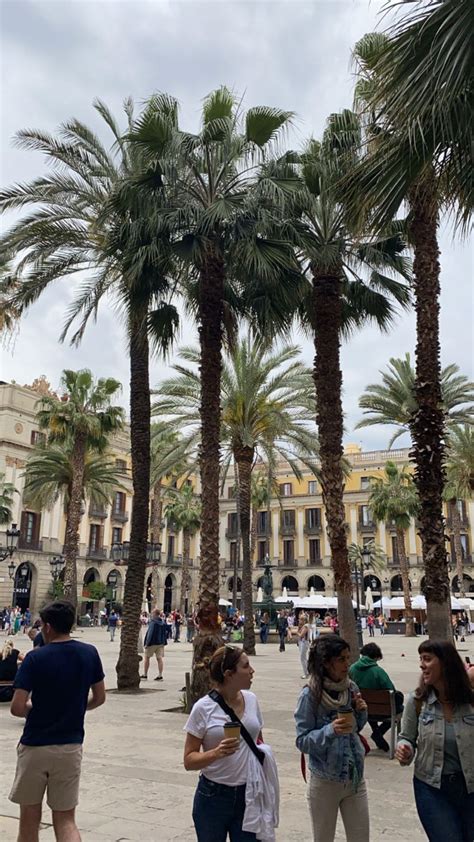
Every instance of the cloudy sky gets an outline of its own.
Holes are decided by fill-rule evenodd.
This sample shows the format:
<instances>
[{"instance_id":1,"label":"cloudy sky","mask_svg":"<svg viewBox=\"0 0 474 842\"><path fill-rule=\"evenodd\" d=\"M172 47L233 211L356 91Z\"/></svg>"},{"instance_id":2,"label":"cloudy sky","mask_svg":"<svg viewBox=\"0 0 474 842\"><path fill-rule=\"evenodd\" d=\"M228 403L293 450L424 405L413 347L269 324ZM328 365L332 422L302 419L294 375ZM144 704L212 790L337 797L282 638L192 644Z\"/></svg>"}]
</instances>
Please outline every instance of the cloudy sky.
<instances>
[{"instance_id":1,"label":"cloudy sky","mask_svg":"<svg viewBox=\"0 0 474 842\"><path fill-rule=\"evenodd\" d=\"M385 25L380 16L381 0L285 0L246 0L203 2L199 0L136 0L120 2L113 0L1 0L1 179L2 186L41 174L45 166L39 154L16 150L11 143L16 130L27 127L53 131L59 123L73 115L102 131L91 104L95 96L104 99L117 114L125 97L131 95L139 105L154 91L166 91L179 98L183 124L197 129L201 98L223 83L245 96L245 105L271 104L296 112L298 116L290 143L294 146L310 135L319 136L329 113L352 105L351 47L366 32ZM26 384L42 373L57 387L62 368L90 367L98 376L116 376L124 385L124 401L128 399L128 370L123 328L114 310L105 304L96 325L89 328L79 350L57 343L67 304L73 296L71 281L57 284L29 311L10 347L0 347L0 379ZM403 314L389 336L367 328L344 346L343 359L347 440L358 441L367 449L387 446L387 428L352 431L360 415L356 401L367 383L377 381L379 369L385 367L390 357L414 351L415 335L413 314ZM473 375L473 340L472 245L454 242L450 230L441 230L442 267L442 308L441 327L443 363L457 362L465 374ZM157 383L167 369L159 359L152 365L152 383ZM311 364L312 346L295 335L306 361ZM181 339L187 343L195 340L194 328L186 326Z\"/></svg>"}]
</instances>

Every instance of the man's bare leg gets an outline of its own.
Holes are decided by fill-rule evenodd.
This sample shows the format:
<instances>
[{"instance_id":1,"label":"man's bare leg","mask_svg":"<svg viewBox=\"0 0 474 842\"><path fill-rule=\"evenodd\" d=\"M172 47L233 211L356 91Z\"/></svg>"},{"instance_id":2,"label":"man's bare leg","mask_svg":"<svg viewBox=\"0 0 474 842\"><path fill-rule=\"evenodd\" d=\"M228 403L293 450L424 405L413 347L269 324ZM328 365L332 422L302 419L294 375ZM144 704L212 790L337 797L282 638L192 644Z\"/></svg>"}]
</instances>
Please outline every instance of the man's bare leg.
<instances>
[{"instance_id":1,"label":"man's bare leg","mask_svg":"<svg viewBox=\"0 0 474 842\"><path fill-rule=\"evenodd\" d=\"M164 661L163 657L157 655L158 673L159 676L162 677L164 665Z\"/></svg>"},{"instance_id":2,"label":"man's bare leg","mask_svg":"<svg viewBox=\"0 0 474 842\"><path fill-rule=\"evenodd\" d=\"M81 837L75 822L75 807L71 810L67 811L52 811L53 825L57 842L81 842Z\"/></svg>"},{"instance_id":3,"label":"man's bare leg","mask_svg":"<svg viewBox=\"0 0 474 842\"><path fill-rule=\"evenodd\" d=\"M17 842L39 842L39 828L42 810L42 803L34 805L20 805L20 815L19 832Z\"/></svg>"},{"instance_id":4,"label":"man's bare leg","mask_svg":"<svg viewBox=\"0 0 474 842\"><path fill-rule=\"evenodd\" d=\"M144 676L146 676L147 678L150 662L150 657L145 654L144 657Z\"/></svg>"}]
</instances>

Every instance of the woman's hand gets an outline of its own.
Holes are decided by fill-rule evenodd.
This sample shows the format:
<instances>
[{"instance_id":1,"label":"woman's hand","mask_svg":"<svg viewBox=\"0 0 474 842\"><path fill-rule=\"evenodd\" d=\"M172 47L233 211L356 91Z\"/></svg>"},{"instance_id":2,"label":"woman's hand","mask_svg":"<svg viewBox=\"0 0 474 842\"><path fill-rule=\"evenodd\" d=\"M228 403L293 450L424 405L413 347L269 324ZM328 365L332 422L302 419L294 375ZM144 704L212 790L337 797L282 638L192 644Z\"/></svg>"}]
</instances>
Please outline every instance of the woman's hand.
<instances>
[{"instance_id":1,"label":"woman's hand","mask_svg":"<svg viewBox=\"0 0 474 842\"><path fill-rule=\"evenodd\" d=\"M401 765L407 765L410 763L413 753L413 749L409 746L405 744L399 744L396 749L395 753L395 757Z\"/></svg>"},{"instance_id":2,"label":"woman's hand","mask_svg":"<svg viewBox=\"0 0 474 842\"><path fill-rule=\"evenodd\" d=\"M336 719L332 721L334 732L336 736L344 735L352 733L352 722L346 717L342 718L336 718Z\"/></svg>"},{"instance_id":3,"label":"woman's hand","mask_svg":"<svg viewBox=\"0 0 474 842\"><path fill-rule=\"evenodd\" d=\"M367 710L367 705L363 698L362 697L360 692L359 692L355 694L354 701L355 710L359 712Z\"/></svg>"},{"instance_id":4,"label":"woman's hand","mask_svg":"<svg viewBox=\"0 0 474 842\"><path fill-rule=\"evenodd\" d=\"M217 760L233 754L239 749L240 740L236 738L224 738L213 751L216 759Z\"/></svg>"}]
</instances>

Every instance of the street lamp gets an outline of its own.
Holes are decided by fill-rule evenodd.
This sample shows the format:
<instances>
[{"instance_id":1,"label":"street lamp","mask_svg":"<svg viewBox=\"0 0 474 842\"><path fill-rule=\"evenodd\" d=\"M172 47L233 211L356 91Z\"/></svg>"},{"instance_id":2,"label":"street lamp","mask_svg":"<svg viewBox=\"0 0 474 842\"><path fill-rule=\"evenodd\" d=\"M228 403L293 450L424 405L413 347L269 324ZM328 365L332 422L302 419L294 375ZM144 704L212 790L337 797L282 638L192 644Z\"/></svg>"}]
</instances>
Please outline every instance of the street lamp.
<instances>
[{"instance_id":1,"label":"street lamp","mask_svg":"<svg viewBox=\"0 0 474 842\"><path fill-rule=\"evenodd\" d=\"M15 523L13 523L11 529L6 530L7 543L6 548L0 547L0 562L12 557L17 547L20 535L20 531Z\"/></svg>"},{"instance_id":2,"label":"street lamp","mask_svg":"<svg viewBox=\"0 0 474 842\"><path fill-rule=\"evenodd\" d=\"M118 572L115 570L111 570L108 575L107 580L108 585L110 586L112 591L111 606L113 608L115 603L116 595L116 588L118 581Z\"/></svg>"},{"instance_id":3,"label":"street lamp","mask_svg":"<svg viewBox=\"0 0 474 842\"><path fill-rule=\"evenodd\" d=\"M64 558L61 556L54 556L50 561L50 566L51 574L53 582L56 582L59 578L62 570L64 566L65 562Z\"/></svg>"},{"instance_id":4,"label":"street lamp","mask_svg":"<svg viewBox=\"0 0 474 842\"><path fill-rule=\"evenodd\" d=\"M8 568L9 578L12 579L13 579L15 575L15 564L12 559L9 565L8 564Z\"/></svg>"}]
</instances>

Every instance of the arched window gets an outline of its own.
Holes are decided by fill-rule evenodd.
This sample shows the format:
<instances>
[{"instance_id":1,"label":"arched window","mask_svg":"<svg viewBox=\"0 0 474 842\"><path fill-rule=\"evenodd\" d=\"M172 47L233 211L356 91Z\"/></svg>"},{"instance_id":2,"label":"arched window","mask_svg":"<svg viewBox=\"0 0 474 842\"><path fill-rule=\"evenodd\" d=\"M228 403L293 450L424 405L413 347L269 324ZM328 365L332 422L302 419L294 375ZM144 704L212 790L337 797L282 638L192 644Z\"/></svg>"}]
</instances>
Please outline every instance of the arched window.
<instances>
[{"instance_id":1,"label":"arched window","mask_svg":"<svg viewBox=\"0 0 474 842\"><path fill-rule=\"evenodd\" d=\"M381 589L381 581L378 577L373 574L369 574L364 577L364 590L368 590L366 589L370 587L373 593L380 593Z\"/></svg>"},{"instance_id":2,"label":"arched window","mask_svg":"<svg viewBox=\"0 0 474 842\"><path fill-rule=\"evenodd\" d=\"M464 572L463 577L464 589L465 593L474 593L474 582L471 576L465 573ZM459 593L459 582L458 577L459 576L455 575L452 581L451 589L453 594Z\"/></svg>"},{"instance_id":3,"label":"arched window","mask_svg":"<svg viewBox=\"0 0 474 842\"><path fill-rule=\"evenodd\" d=\"M316 592L320 592L325 591L326 585L324 580L321 576L313 575L308 579L307 586L308 591L310 591L312 587Z\"/></svg>"},{"instance_id":4,"label":"arched window","mask_svg":"<svg viewBox=\"0 0 474 842\"><path fill-rule=\"evenodd\" d=\"M391 581L390 586L392 592L394 591L403 592L403 584L401 575L397 575L392 577ZM409 579L409 588L411 592L412 586L411 582Z\"/></svg>"},{"instance_id":5,"label":"arched window","mask_svg":"<svg viewBox=\"0 0 474 842\"><path fill-rule=\"evenodd\" d=\"M13 608L17 606L24 612L30 606L32 579L33 570L32 565L28 562L22 562L16 569L14 580L12 603Z\"/></svg>"},{"instance_id":6,"label":"arched window","mask_svg":"<svg viewBox=\"0 0 474 842\"><path fill-rule=\"evenodd\" d=\"M297 594L299 591L299 584L297 580L294 576L285 576L282 581L282 589L286 588L288 592L295 593Z\"/></svg>"},{"instance_id":7,"label":"arched window","mask_svg":"<svg viewBox=\"0 0 474 842\"><path fill-rule=\"evenodd\" d=\"M175 578L173 574L168 574L165 579L164 588L164 598L163 611L167 614L175 607L176 595L175 593L176 589L176 582Z\"/></svg>"},{"instance_id":8,"label":"arched window","mask_svg":"<svg viewBox=\"0 0 474 842\"><path fill-rule=\"evenodd\" d=\"M237 577L237 592L241 594L242 586L242 582L240 578L241 577ZM233 584L234 580L231 576L228 582L228 591L231 592L233 591Z\"/></svg>"}]
</instances>

